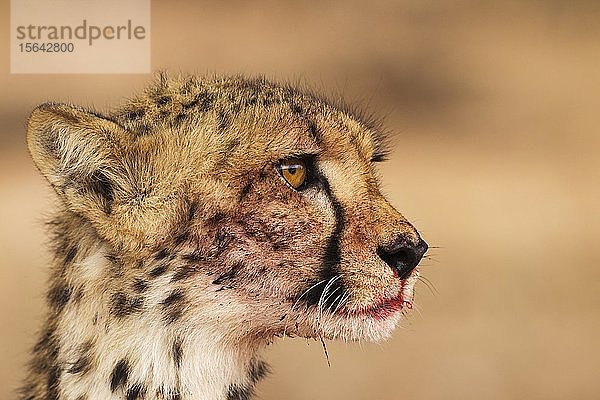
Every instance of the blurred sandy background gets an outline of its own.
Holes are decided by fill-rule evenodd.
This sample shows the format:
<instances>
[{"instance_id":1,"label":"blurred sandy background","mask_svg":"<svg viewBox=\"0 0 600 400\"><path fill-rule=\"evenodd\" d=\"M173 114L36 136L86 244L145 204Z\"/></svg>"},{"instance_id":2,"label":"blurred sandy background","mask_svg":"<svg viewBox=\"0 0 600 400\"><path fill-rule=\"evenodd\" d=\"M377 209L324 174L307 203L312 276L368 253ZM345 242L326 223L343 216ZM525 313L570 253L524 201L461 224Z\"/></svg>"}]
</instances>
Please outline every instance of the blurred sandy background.
<instances>
[{"instance_id":1,"label":"blurred sandy background","mask_svg":"<svg viewBox=\"0 0 600 400\"><path fill-rule=\"evenodd\" d=\"M442 247L431 252L435 261L426 261L421 272L435 285L436 294L420 283L417 295L418 309L389 342L379 345L327 343L332 367L328 367L320 344L299 339L280 341L267 354L275 372L259 386L259 399L600 399L600 195L600 1L350 1L337 3L231 2L226 6L219 3L154 1L152 10L152 67L176 71L263 72L284 77L301 77L347 94L350 99L364 98L377 113L387 115L387 125L396 137L391 161L382 167L386 192L397 207L416 224L431 245ZM29 160L24 143L24 122L31 107L45 100L58 99L103 108L142 88L148 75L9 75L8 49L8 2L3 0L0 79L0 399L8 399L23 374L26 355L42 316L46 254L41 216L50 209L52 195Z\"/></svg>"}]
</instances>

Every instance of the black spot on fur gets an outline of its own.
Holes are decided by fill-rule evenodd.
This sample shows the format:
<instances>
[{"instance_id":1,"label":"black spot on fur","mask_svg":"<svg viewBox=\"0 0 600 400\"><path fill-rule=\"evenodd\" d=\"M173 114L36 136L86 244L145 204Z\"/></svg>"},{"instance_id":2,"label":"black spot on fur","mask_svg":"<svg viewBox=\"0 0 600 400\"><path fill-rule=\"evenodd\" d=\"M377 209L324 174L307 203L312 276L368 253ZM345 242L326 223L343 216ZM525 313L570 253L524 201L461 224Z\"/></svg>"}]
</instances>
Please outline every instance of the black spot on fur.
<instances>
[{"instance_id":1,"label":"black spot on fur","mask_svg":"<svg viewBox=\"0 0 600 400\"><path fill-rule=\"evenodd\" d=\"M135 128L135 133L138 137L141 136L145 136L151 134L153 130L153 126L148 124L138 124Z\"/></svg>"},{"instance_id":2,"label":"black spot on fur","mask_svg":"<svg viewBox=\"0 0 600 400\"><path fill-rule=\"evenodd\" d=\"M112 296L111 312L115 317L119 318L123 318L138 312L142 310L143 306L143 297L133 297L131 298L122 293L117 293Z\"/></svg>"},{"instance_id":3,"label":"black spot on fur","mask_svg":"<svg viewBox=\"0 0 600 400\"><path fill-rule=\"evenodd\" d=\"M59 145L58 136L57 132L53 129L46 129L40 139L40 144L42 148L47 154L55 157L59 157Z\"/></svg>"},{"instance_id":4,"label":"black spot on fur","mask_svg":"<svg viewBox=\"0 0 600 400\"><path fill-rule=\"evenodd\" d=\"M64 257L64 263L66 264L70 264L75 258L77 254L78 250L78 246L76 245L72 245L68 247Z\"/></svg>"},{"instance_id":5,"label":"black spot on fur","mask_svg":"<svg viewBox=\"0 0 600 400\"><path fill-rule=\"evenodd\" d=\"M164 318L167 324L172 323L180 318L183 312L185 304L185 298L183 290L175 290L169 294L169 296L162 301L162 305L165 313Z\"/></svg>"},{"instance_id":6,"label":"black spot on fur","mask_svg":"<svg viewBox=\"0 0 600 400\"><path fill-rule=\"evenodd\" d=\"M250 388L233 384L228 388L227 400L250 400L253 392L254 391Z\"/></svg>"},{"instance_id":7,"label":"black spot on fur","mask_svg":"<svg viewBox=\"0 0 600 400\"><path fill-rule=\"evenodd\" d=\"M188 116L184 113L178 113L174 118L174 124L177 126L181 125L186 119L187 117Z\"/></svg>"},{"instance_id":8,"label":"black spot on fur","mask_svg":"<svg viewBox=\"0 0 600 400\"><path fill-rule=\"evenodd\" d=\"M198 209L198 204L196 201L192 201L188 207L187 220L188 223L194 220L195 217Z\"/></svg>"},{"instance_id":9,"label":"black spot on fur","mask_svg":"<svg viewBox=\"0 0 600 400\"><path fill-rule=\"evenodd\" d=\"M58 400L59 389L60 373L60 369L57 365L53 365L48 375L47 380L47 385L46 400Z\"/></svg>"},{"instance_id":10,"label":"black spot on fur","mask_svg":"<svg viewBox=\"0 0 600 400\"><path fill-rule=\"evenodd\" d=\"M174 240L175 244L175 245L179 245L184 242L185 242L189 239L189 235L190 235L189 231L185 230L176 236Z\"/></svg>"},{"instance_id":11,"label":"black spot on fur","mask_svg":"<svg viewBox=\"0 0 600 400\"><path fill-rule=\"evenodd\" d=\"M301 114L303 111L303 109L301 105L296 103L296 102L291 101L289 104L291 111L296 114Z\"/></svg>"},{"instance_id":12,"label":"black spot on fur","mask_svg":"<svg viewBox=\"0 0 600 400\"><path fill-rule=\"evenodd\" d=\"M162 96L157 99L157 104L161 106L163 106L171 102L172 98L169 96Z\"/></svg>"},{"instance_id":13,"label":"black spot on fur","mask_svg":"<svg viewBox=\"0 0 600 400\"><path fill-rule=\"evenodd\" d=\"M72 289L68 286L64 284L60 284L51 288L48 294L47 298L50 305L54 310L60 311L67 304L71 297Z\"/></svg>"},{"instance_id":14,"label":"black spot on fur","mask_svg":"<svg viewBox=\"0 0 600 400\"><path fill-rule=\"evenodd\" d=\"M316 123L314 121L310 120L309 121L308 132L311 137L317 144L321 144L323 140L322 137L321 133L318 128ZM330 191L329 186L326 180L324 179L323 181L327 187L326 191Z\"/></svg>"},{"instance_id":15,"label":"black spot on fur","mask_svg":"<svg viewBox=\"0 0 600 400\"><path fill-rule=\"evenodd\" d=\"M201 112L205 112L211 109L214 101L214 95L210 93L200 92L195 96L193 100L188 103L183 105L183 109L189 109L195 107Z\"/></svg>"},{"instance_id":16,"label":"black spot on fur","mask_svg":"<svg viewBox=\"0 0 600 400\"><path fill-rule=\"evenodd\" d=\"M240 144L241 142L239 138L234 138L226 144L225 149L225 153L227 154L231 152L237 148Z\"/></svg>"},{"instance_id":17,"label":"black spot on fur","mask_svg":"<svg viewBox=\"0 0 600 400\"><path fill-rule=\"evenodd\" d=\"M269 367L265 362L256 360L251 364L249 371L249 377L252 382L256 383L265 377L269 372Z\"/></svg>"},{"instance_id":18,"label":"black spot on fur","mask_svg":"<svg viewBox=\"0 0 600 400\"><path fill-rule=\"evenodd\" d=\"M217 256L223 253L229 246L233 240L233 236L224 230L218 230L215 236L215 252L214 256Z\"/></svg>"},{"instance_id":19,"label":"black spot on fur","mask_svg":"<svg viewBox=\"0 0 600 400\"><path fill-rule=\"evenodd\" d=\"M179 368L180 366L183 353L182 344L182 340L178 339L174 341L172 351L173 355L173 359L176 367Z\"/></svg>"},{"instance_id":20,"label":"black spot on fur","mask_svg":"<svg viewBox=\"0 0 600 400\"><path fill-rule=\"evenodd\" d=\"M141 108L134 110L129 112L126 117L128 119L133 121L137 120L141 118L145 115L145 109Z\"/></svg>"},{"instance_id":21,"label":"black spot on fur","mask_svg":"<svg viewBox=\"0 0 600 400\"><path fill-rule=\"evenodd\" d=\"M254 94L247 99L246 104L250 106L254 106L257 102L257 96L258 95Z\"/></svg>"},{"instance_id":22,"label":"black spot on fur","mask_svg":"<svg viewBox=\"0 0 600 400\"><path fill-rule=\"evenodd\" d=\"M141 383L137 383L131 387L127 390L126 399L129 400L137 400L143 398L146 392L145 388Z\"/></svg>"},{"instance_id":23,"label":"black spot on fur","mask_svg":"<svg viewBox=\"0 0 600 400\"><path fill-rule=\"evenodd\" d=\"M169 255L169 253L167 249L161 249L160 251L155 254L154 259L157 260L161 260L165 258Z\"/></svg>"},{"instance_id":24,"label":"black spot on fur","mask_svg":"<svg viewBox=\"0 0 600 400\"><path fill-rule=\"evenodd\" d=\"M387 155L383 153L377 153L372 156L370 161L374 163L381 162L383 162L387 160Z\"/></svg>"},{"instance_id":25,"label":"black spot on fur","mask_svg":"<svg viewBox=\"0 0 600 400\"><path fill-rule=\"evenodd\" d=\"M216 212L216 213L207 219L206 224L209 225L216 225L220 222L227 218L227 216L225 213L221 212Z\"/></svg>"},{"instance_id":26,"label":"black spot on fur","mask_svg":"<svg viewBox=\"0 0 600 400\"><path fill-rule=\"evenodd\" d=\"M78 374L80 373L84 374L90 370L91 364L89 356L85 355L80 358L68 369L68 373L74 374Z\"/></svg>"},{"instance_id":27,"label":"black spot on fur","mask_svg":"<svg viewBox=\"0 0 600 400\"><path fill-rule=\"evenodd\" d=\"M92 366L91 359L91 351L93 344L91 341L87 341L80 346L80 355L78 359L68 368L67 372L73 374L79 374L83 375L90 371Z\"/></svg>"},{"instance_id":28,"label":"black spot on fur","mask_svg":"<svg viewBox=\"0 0 600 400\"><path fill-rule=\"evenodd\" d=\"M147 289L149 285L148 282L142 279L136 279L133 284L133 289L138 293L142 293Z\"/></svg>"},{"instance_id":29,"label":"black spot on fur","mask_svg":"<svg viewBox=\"0 0 600 400\"><path fill-rule=\"evenodd\" d=\"M84 295L84 291L81 287L74 291L72 298L72 301L76 304L78 304L80 302Z\"/></svg>"},{"instance_id":30,"label":"black spot on fur","mask_svg":"<svg viewBox=\"0 0 600 400\"><path fill-rule=\"evenodd\" d=\"M247 182L242 188L239 195L238 200L241 201L248 195L252 187L252 183L251 182Z\"/></svg>"},{"instance_id":31,"label":"black spot on fur","mask_svg":"<svg viewBox=\"0 0 600 400\"><path fill-rule=\"evenodd\" d=\"M130 369L129 364L126 359L121 359L115 366L112 372L111 376L110 387L112 392L115 392L118 388L123 387L126 385L128 378Z\"/></svg>"},{"instance_id":32,"label":"black spot on fur","mask_svg":"<svg viewBox=\"0 0 600 400\"><path fill-rule=\"evenodd\" d=\"M51 325L44 330L44 332L36 343L34 347L34 352L41 352L49 348L57 347L58 343L55 337L54 332L54 327Z\"/></svg>"},{"instance_id":33,"label":"black spot on fur","mask_svg":"<svg viewBox=\"0 0 600 400\"><path fill-rule=\"evenodd\" d=\"M198 250L194 251L194 252L186 254L182 256L182 260L192 263L196 263L204 261L208 260L207 259L207 255L202 252Z\"/></svg>"},{"instance_id":34,"label":"black spot on fur","mask_svg":"<svg viewBox=\"0 0 600 400\"><path fill-rule=\"evenodd\" d=\"M166 264L162 264L157 267L153 269L149 272L150 277L155 278L160 276L164 274L168 269L168 265L165 263Z\"/></svg>"},{"instance_id":35,"label":"black spot on fur","mask_svg":"<svg viewBox=\"0 0 600 400\"><path fill-rule=\"evenodd\" d=\"M186 279L194 275L197 271L197 269L190 265L184 265L179 268L172 277L172 282L174 282Z\"/></svg>"},{"instance_id":36,"label":"black spot on fur","mask_svg":"<svg viewBox=\"0 0 600 400\"><path fill-rule=\"evenodd\" d=\"M230 116L221 111L218 115L218 122L217 133L223 133L229 126L231 122L231 120Z\"/></svg>"},{"instance_id":37,"label":"black spot on fur","mask_svg":"<svg viewBox=\"0 0 600 400\"><path fill-rule=\"evenodd\" d=\"M100 171L95 171L89 178L88 186L91 192L96 195L100 202L104 212L107 214L110 214L112 210L112 205L114 198L114 192L113 185L109 178L105 174Z\"/></svg>"},{"instance_id":38,"label":"black spot on fur","mask_svg":"<svg viewBox=\"0 0 600 400\"><path fill-rule=\"evenodd\" d=\"M239 262L233 265L228 271L224 273L219 275L215 280L213 280L212 284L219 285L223 284L223 283L232 281L236 276L239 271L244 267L243 263Z\"/></svg>"}]
</instances>

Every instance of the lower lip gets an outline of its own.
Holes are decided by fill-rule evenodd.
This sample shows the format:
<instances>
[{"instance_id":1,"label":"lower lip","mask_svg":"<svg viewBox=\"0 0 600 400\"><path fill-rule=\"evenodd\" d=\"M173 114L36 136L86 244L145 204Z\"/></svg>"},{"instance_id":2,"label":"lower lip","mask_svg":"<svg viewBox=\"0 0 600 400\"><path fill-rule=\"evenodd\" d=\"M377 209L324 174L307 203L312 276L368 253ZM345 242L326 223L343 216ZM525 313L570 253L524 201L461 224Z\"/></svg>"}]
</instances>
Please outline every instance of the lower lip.
<instances>
[{"instance_id":1,"label":"lower lip","mask_svg":"<svg viewBox=\"0 0 600 400\"><path fill-rule=\"evenodd\" d=\"M377 320L383 320L388 318L400 311L404 309L412 309L412 302L405 300L400 292L397 296L385 300L372 307L356 312L355 315L367 315Z\"/></svg>"},{"instance_id":2,"label":"lower lip","mask_svg":"<svg viewBox=\"0 0 600 400\"><path fill-rule=\"evenodd\" d=\"M369 315L376 319L381 320L388 318L405 308L412 309L412 303L404 299L401 294L393 298L386 300L382 303L377 305L368 311Z\"/></svg>"}]
</instances>

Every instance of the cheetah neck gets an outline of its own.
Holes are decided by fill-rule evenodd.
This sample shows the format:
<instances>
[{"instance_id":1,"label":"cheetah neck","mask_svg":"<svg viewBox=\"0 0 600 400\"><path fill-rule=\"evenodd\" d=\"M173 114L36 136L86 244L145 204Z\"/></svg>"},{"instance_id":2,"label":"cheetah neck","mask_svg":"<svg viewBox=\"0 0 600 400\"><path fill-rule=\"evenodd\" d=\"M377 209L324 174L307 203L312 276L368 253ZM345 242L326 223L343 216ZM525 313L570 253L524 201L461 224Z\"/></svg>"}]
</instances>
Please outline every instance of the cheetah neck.
<instances>
[{"instance_id":1,"label":"cheetah neck","mask_svg":"<svg viewBox=\"0 0 600 400\"><path fill-rule=\"evenodd\" d=\"M53 276L50 294L51 312L45 331L34 351L33 367L25 388L23 399L83 400L136 399L152 400L194 400L198 399L219 400L250 399L255 383L266 373L267 367L256 355L261 346L249 341L233 341L224 337L217 326L203 326L196 324L193 328L184 324L166 324L159 311L162 301L157 288L145 294L145 312L115 316L114 295L109 295L102 283L105 273L115 267L105 248L98 247L73 263L73 267L64 269L61 277Z\"/></svg>"}]
</instances>

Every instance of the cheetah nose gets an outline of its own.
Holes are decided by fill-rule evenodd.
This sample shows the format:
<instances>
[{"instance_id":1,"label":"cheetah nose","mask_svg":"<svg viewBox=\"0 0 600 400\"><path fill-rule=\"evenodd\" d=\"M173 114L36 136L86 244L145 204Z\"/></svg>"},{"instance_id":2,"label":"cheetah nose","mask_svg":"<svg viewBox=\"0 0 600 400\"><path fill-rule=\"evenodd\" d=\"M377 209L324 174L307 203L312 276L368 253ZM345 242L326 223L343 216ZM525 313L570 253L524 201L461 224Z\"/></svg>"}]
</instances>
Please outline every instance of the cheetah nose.
<instances>
[{"instance_id":1,"label":"cheetah nose","mask_svg":"<svg viewBox=\"0 0 600 400\"><path fill-rule=\"evenodd\" d=\"M420 238L417 244L412 243L403 238L398 240L391 246L379 247L377 253L381 259L395 271L396 271L400 279L407 279L418 264L429 247L426 242L421 239Z\"/></svg>"}]
</instances>

